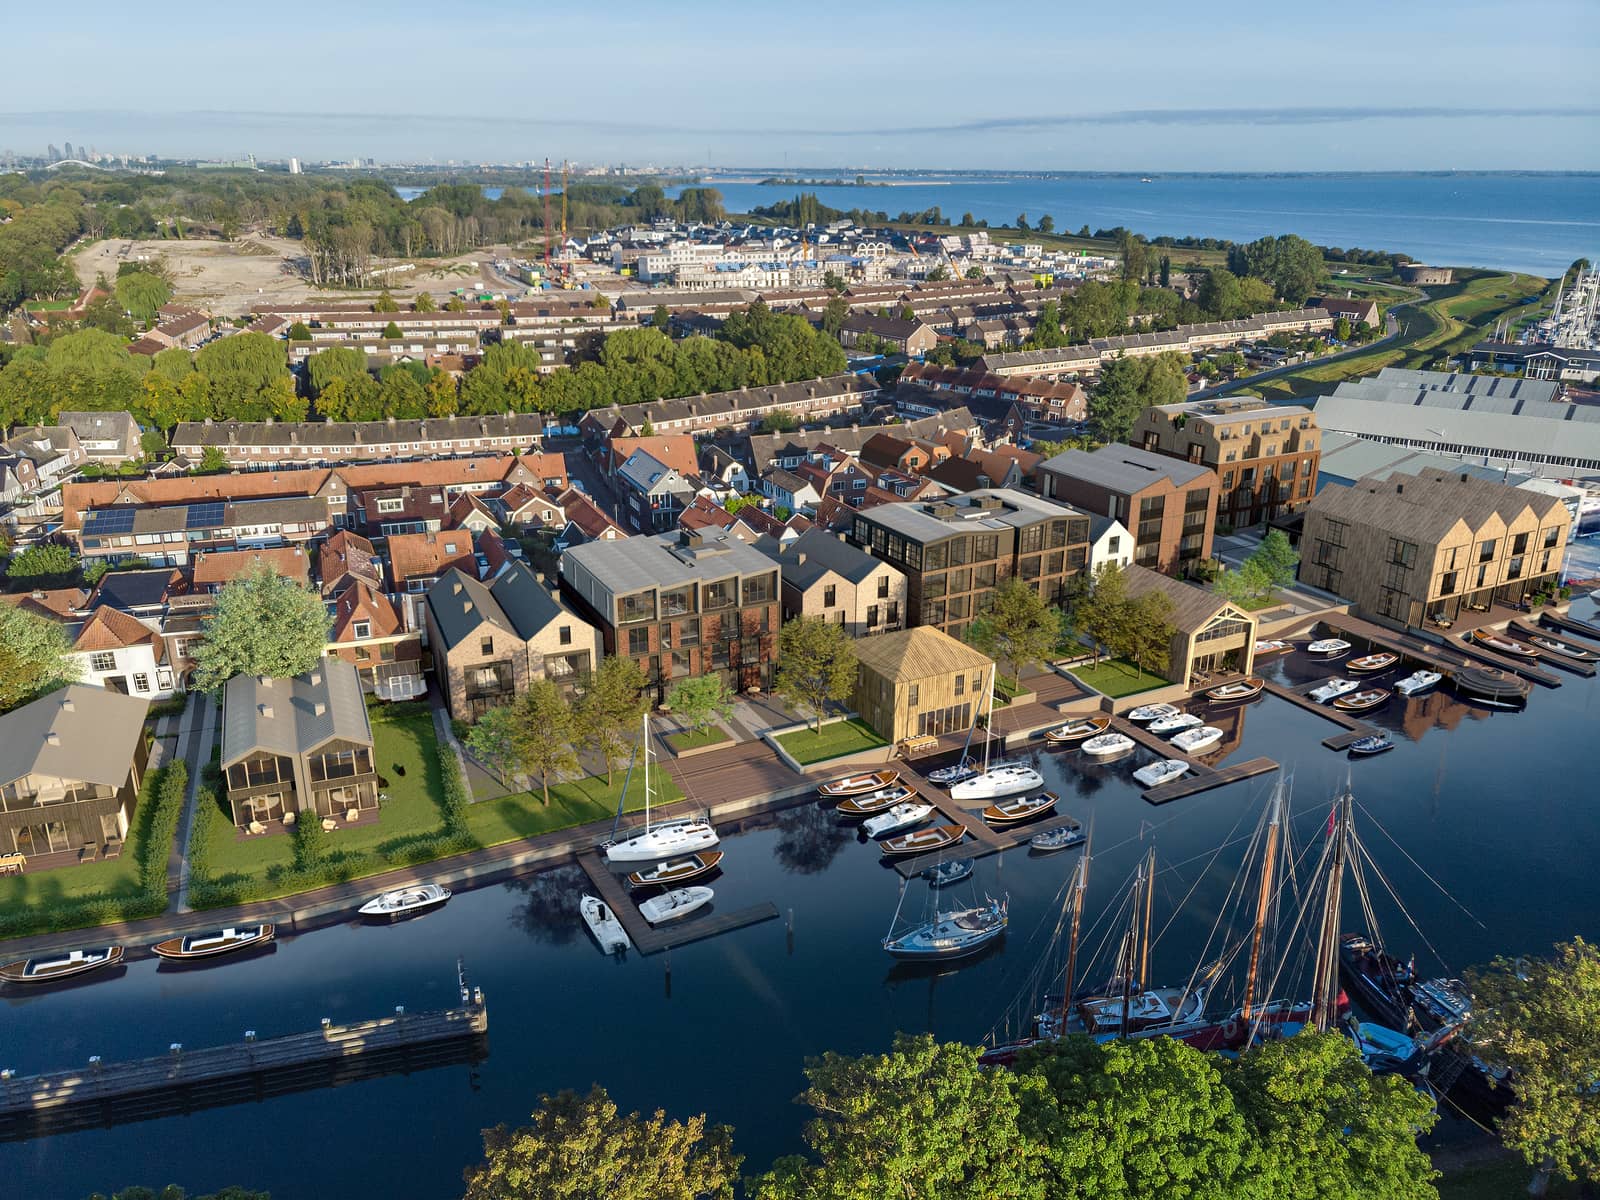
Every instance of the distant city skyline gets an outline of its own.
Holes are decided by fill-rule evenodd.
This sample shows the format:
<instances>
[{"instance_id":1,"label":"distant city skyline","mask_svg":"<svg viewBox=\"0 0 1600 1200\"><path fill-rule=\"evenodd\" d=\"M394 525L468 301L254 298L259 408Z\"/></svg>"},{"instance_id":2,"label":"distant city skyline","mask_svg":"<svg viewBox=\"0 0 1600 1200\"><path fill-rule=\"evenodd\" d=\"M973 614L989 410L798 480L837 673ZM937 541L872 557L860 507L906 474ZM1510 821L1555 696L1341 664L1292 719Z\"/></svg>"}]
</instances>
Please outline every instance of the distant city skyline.
<instances>
[{"instance_id":1,"label":"distant city skyline","mask_svg":"<svg viewBox=\"0 0 1600 1200\"><path fill-rule=\"evenodd\" d=\"M1255 0L1216 8L1158 0L1140 7L1138 30L1047 21L1024 31L1014 19L988 29L967 5L931 0L910 13L822 0L793 19L775 19L723 0L693 0L668 8L516 13L476 0L449 6L392 0L375 20L367 5L336 5L318 13L315 37L290 41L262 29L257 10L214 10L194 25L126 21L126 10L88 0L118 30L115 39L85 43L82 23L34 6L7 15L9 98L19 111L0 113L0 149L41 155L49 144L167 157L464 162L544 159L637 164L852 164L866 167L1018 170L1600 170L1600 89L1591 70L1600 35L1586 0L1526 0L1508 21L1506 4L1422 0L1385 9L1381 30L1325 9L1293 11ZM58 69L65 60L85 65L65 89Z\"/></svg>"}]
</instances>

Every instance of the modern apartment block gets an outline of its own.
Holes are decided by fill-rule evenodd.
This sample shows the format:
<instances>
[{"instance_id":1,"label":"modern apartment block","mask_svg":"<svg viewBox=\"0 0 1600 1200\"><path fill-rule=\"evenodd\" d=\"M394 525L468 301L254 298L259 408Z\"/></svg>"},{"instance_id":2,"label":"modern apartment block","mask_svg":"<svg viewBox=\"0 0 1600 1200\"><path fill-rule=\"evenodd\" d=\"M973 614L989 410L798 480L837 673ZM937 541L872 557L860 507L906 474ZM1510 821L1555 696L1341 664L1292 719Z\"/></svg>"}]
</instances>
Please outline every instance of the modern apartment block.
<instances>
[{"instance_id":1,"label":"modern apartment block","mask_svg":"<svg viewBox=\"0 0 1600 1200\"><path fill-rule=\"evenodd\" d=\"M574 610L600 629L605 654L627 655L637 661L660 697L679 678L717 672L736 691L770 687L780 616L779 564L724 530L708 528L659 536L589 543L566 550L561 559L561 591Z\"/></svg>"},{"instance_id":2,"label":"modern apartment block","mask_svg":"<svg viewBox=\"0 0 1600 1200\"><path fill-rule=\"evenodd\" d=\"M1218 502L1219 478L1209 466L1119 444L1109 444L1093 452L1071 449L1043 462L1038 468L1042 494L1095 514L1115 518L1134 535L1133 563L1147 568L1175 574L1192 562L1210 557Z\"/></svg>"},{"instance_id":3,"label":"modern apartment block","mask_svg":"<svg viewBox=\"0 0 1600 1200\"><path fill-rule=\"evenodd\" d=\"M1209 467L1221 479L1216 519L1219 525L1235 529L1256 525L1292 513L1308 504L1315 490L1321 451L1321 432L1311 410L1298 406L1268 406L1259 401L1212 400L1147 408L1134 424L1128 442L1142 449Z\"/></svg>"},{"instance_id":4,"label":"modern apartment block","mask_svg":"<svg viewBox=\"0 0 1600 1200\"><path fill-rule=\"evenodd\" d=\"M960 639L1000 581L1015 574L1034 585L1049 604L1063 601L1068 580L1087 566L1091 520L1085 512L1016 489L985 489L929 501L883 504L854 514L848 539L900 569L907 577L907 624L931 626Z\"/></svg>"},{"instance_id":5,"label":"modern apartment block","mask_svg":"<svg viewBox=\"0 0 1600 1200\"><path fill-rule=\"evenodd\" d=\"M1559 496L1473 477L1429 468L1414 475L1392 474L1386 478L1366 477L1352 486L1326 486L1307 508L1301 542L1300 580L1349 599L1366 614L1406 626L1454 621L1464 608L1483 610L1495 603L1515 604L1558 578L1571 528L1571 515Z\"/></svg>"}]
</instances>

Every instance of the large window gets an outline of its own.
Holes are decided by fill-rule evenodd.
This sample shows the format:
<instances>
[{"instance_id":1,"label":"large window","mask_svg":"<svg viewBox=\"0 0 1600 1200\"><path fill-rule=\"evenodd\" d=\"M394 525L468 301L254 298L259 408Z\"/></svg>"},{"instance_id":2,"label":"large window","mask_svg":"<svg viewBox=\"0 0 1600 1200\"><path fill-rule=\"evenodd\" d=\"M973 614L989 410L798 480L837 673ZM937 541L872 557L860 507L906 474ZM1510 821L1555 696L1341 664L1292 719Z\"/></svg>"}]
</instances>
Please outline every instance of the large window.
<instances>
[{"instance_id":1,"label":"large window","mask_svg":"<svg viewBox=\"0 0 1600 1200\"><path fill-rule=\"evenodd\" d=\"M710 611L728 607L734 604L736 597L735 587L737 582L733 580L724 580L702 585L702 610Z\"/></svg>"},{"instance_id":2,"label":"large window","mask_svg":"<svg viewBox=\"0 0 1600 1200\"><path fill-rule=\"evenodd\" d=\"M1478 544L1478 563L1490 563L1495 557L1498 543L1496 539L1486 539Z\"/></svg>"},{"instance_id":3,"label":"large window","mask_svg":"<svg viewBox=\"0 0 1600 1200\"><path fill-rule=\"evenodd\" d=\"M115 652L96 652L91 659L91 669L98 673L108 672L115 669Z\"/></svg>"},{"instance_id":4,"label":"large window","mask_svg":"<svg viewBox=\"0 0 1600 1200\"><path fill-rule=\"evenodd\" d=\"M650 591L646 591L619 597L617 603L619 624L655 619L656 614L655 593Z\"/></svg>"},{"instance_id":5,"label":"large window","mask_svg":"<svg viewBox=\"0 0 1600 1200\"><path fill-rule=\"evenodd\" d=\"M693 592L691 587L679 587L663 591L660 598L661 614L663 618L682 616L692 611L693 599Z\"/></svg>"},{"instance_id":6,"label":"large window","mask_svg":"<svg viewBox=\"0 0 1600 1200\"><path fill-rule=\"evenodd\" d=\"M649 627L632 628L627 631L628 643L628 654L633 657L648 654L650 646Z\"/></svg>"},{"instance_id":7,"label":"large window","mask_svg":"<svg viewBox=\"0 0 1600 1200\"><path fill-rule=\"evenodd\" d=\"M1391 537L1388 542L1388 548L1387 561L1408 570L1414 565L1418 548L1418 544Z\"/></svg>"},{"instance_id":8,"label":"large window","mask_svg":"<svg viewBox=\"0 0 1600 1200\"><path fill-rule=\"evenodd\" d=\"M743 606L770 603L775 597L774 577L769 574L743 579Z\"/></svg>"}]
</instances>

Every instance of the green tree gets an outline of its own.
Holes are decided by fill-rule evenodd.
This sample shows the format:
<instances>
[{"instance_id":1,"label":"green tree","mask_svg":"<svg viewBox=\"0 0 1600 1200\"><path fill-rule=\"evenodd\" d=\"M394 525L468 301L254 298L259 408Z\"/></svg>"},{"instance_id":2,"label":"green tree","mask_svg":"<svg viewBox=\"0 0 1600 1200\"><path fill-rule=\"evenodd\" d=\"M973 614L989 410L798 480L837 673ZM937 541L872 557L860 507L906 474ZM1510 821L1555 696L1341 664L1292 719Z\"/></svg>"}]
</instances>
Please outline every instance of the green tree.
<instances>
[{"instance_id":1,"label":"green tree","mask_svg":"<svg viewBox=\"0 0 1600 1200\"><path fill-rule=\"evenodd\" d=\"M1348 317L1340 316L1334 321L1333 337L1340 342L1350 342L1352 334L1352 327Z\"/></svg>"},{"instance_id":2,"label":"green tree","mask_svg":"<svg viewBox=\"0 0 1600 1200\"><path fill-rule=\"evenodd\" d=\"M1123 645L1120 651L1142 670L1164 675L1170 665L1170 646L1174 631L1172 624L1175 604L1165 592L1151 590L1133 600L1128 611L1128 618L1123 625Z\"/></svg>"},{"instance_id":3,"label":"green tree","mask_svg":"<svg viewBox=\"0 0 1600 1200\"><path fill-rule=\"evenodd\" d=\"M1077 628L1090 638L1095 648L1095 664L1099 662L1101 653L1123 644L1130 605L1125 574L1117 564L1107 562L1096 569L1092 585L1080 604L1077 616Z\"/></svg>"},{"instance_id":4,"label":"green tree","mask_svg":"<svg viewBox=\"0 0 1600 1200\"><path fill-rule=\"evenodd\" d=\"M821 325L822 330L830 336L837 337L843 324L850 314L848 302L841 296L835 296L828 301L823 313Z\"/></svg>"},{"instance_id":5,"label":"green tree","mask_svg":"<svg viewBox=\"0 0 1600 1200\"><path fill-rule=\"evenodd\" d=\"M604 762L609 786L614 782L614 768L636 743L634 738L642 717L649 707L644 695L646 676L634 659L620 655L610 655L601 660L599 667L585 680L576 716L577 729L582 741L601 756Z\"/></svg>"},{"instance_id":6,"label":"green tree","mask_svg":"<svg viewBox=\"0 0 1600 1200\"><path fill-rule=\"evenodd\" d=\"M445 303L445 310L451 312L463 312L467 311L467 305L464 299L459 296L453 296Z\"/></svg>"},{"instance_id":7,"label":"green tree","mask_svg":"<svg viewBox=\"0 0 1600 1200\"><path fill-rule=\"evenodd\" d=\"M503 342L491 346L486 350L478 366L468 372L460 388L461 411L471 415L537 411L539 407L541 358L536 348L515 342Z\"/></svg>"},{"instance_id":8,"label":"green tree","mask_svg":"<svg viewBox=\"0 0 1600 1200\"><path fill-rule=\"evenodd\" d=\"M1273 583L1266 570L1251 557L1243 561L1237 569L1223 571L1213 584L1213 590L1225 599L1242 606L1251 606L1272 591Z\"/></svg>"},{"instance_id":9,"label":"green tree","mask_svg":"<svg viewBox=\"0 0 1600 1200\"><path fill-rule=\"evenodd\" d=\"M1016 217L1015 228L1020 232L1028 232L1030 229L1027 213L1023 212Z\"/></svg>"},{"instance_id":10,"label":"green tree","mask_svg":"<svg viewBox=\"0 0 1600 1200\"><path fill-rule=\"evenodd\" d=\"M313 398L317 398L334 380L359 378L369 375L366 355L356 348L335 346L310 355L305 361L306 378Z\"/></svg>"},{"instance_id":11,"label":"green tree","mask_svg":"<svg viewBox=\"0 0 1600 1200\"><path fill-rule=\"evenodd\" d=\"M543 803L548 808L551 777L579 769L579 761L574 746L577 731L573 710L554 682L548 679L534 680L514 707L516 717L520 759L529 773L538 775L541 782Z\"/></svg>"},{"instance_id":12,"label":"green tree","mask_svg":"<svg viewBox=\"0 0 1600 1200\"><path fill-rule=\"evenodd\" d=\"M195 353L195 366L206 380L210 403L215 413L247 421L277 420L282 421L304 420L308 409L307 399L296 395L293 377L289 374L282 344L269 335L261 333L241 333L209 343Z\"/></svg>"},{"instance_id":13,"label":"green tree","mask_svg":"<svg viewBox=\"0 0 1600 1200\"><path fill-rule=\"evenodd\" d=\"M1053 217L1049 214L1045 214L1038 220L1037 230L1042 234L1050 234L1054 232L1055 225Z\"/></svg>"},{"instance_id":14,"label":"green tree","mask_svg":"<svg viewBox=\"0 0 1600 1200\"><path fill-rule=\"evenodd\" d=\"M836 293L842 293L846 287L846 280L835 271L829 270L824 272L824 287Z\"/></svg>"},{"instance_id":15,"label":"green tree","mask_svg":"<svg viewBox=\"0 0 1600 1200\"><path fill-rule=\"evenodd\" d=\"M1046 603L1031 584L1016 575L1005 579L986 599L978 616L969 629L967 640L982 652L998 660L1004 660L1013 667L1013 682L1020 687L1020 677L1024 668L1040 662L1053 651L1060 631L1060 614Z\"/></svg>"},{"instance_id":16,"label":"green tree","mask_svg":"<svg viewBox=\"0 0 1600 1200\"><path fill-rule=\"evenodd\" d=\"M512 705L489 708L470 726L464 739L465 747L504 782L511 783L525 773L526 765L522 754L523 744L520 719Z\"/></svg>"},{"instance_id":17,"label":"green tree","mask_svg":"<svg viewBox=\"0 0 1600 1200\"><path fill-rule=\"evenodd\" d=\"M77 566L69 547L55 543L38 543L24 548L13 555L6 568L7 577L30 588L47 586L70 577Z\"/></svg>"},{"instance_id":18,"label":"green tree","mask_svg":"<svg viewBox=\"0 0 1600 1200\"><path fill-rule=\"evenodd\" d=\"M1245 307L1238 277L1225 268L1217 267L1208 271L1201 283L1197 296L1197 303L1212 317L1219 320L1229 320L1243 315Z\"/></svg>"},{"instance_id":19,"label":"green tree","mask_svg":"<svg viewBox=\"0 0 1600 1200\"><path fill-rule=\"evenodd\" d=\"M383 415L379 384L364 369L359 375L334 377L321 388L316 399L317 413L329 421L370 421L379 419Z\"/></svg>"},{"instance_id":20,"label":"green tree","mask_svg":"<svg viewBox=\"0 0 1600 1200\"><path fill-rule=\"evenodd\" d=\"M681 679L667 692L666 703L673 713L691 732L698 733L710 728L717 720L729 721L733 714L733 696L722 677L716 673Z\"/></svg>"},{"instance_id":21,"label":"green tree","mask_svg":"<svg viewBox=\"0 0 1600 1200\"><path fill-rule=\"evenodd\" d=\"M201 475L211 475L224 473L229 470L229 464L222 450L215 446L208 446L203 449L200 461L195 469L195 473Z\"/></svg>"},{"instance_id":22,"label":"green tree","mask_svg":"<svg viewBox=\"0 0 1600 1200\"><path fill-rule=\"evenodd\" d=\"M395 313L399 311L399 305L388 289L384 289L373 305L373 312L378 313Z\"/></svg>"},{"instance_id":23,"label":"green tree","mask_svg":"<svg viewBox=\"0 0 1600 1200\"><path fill-rule=\"evenodd\" d=\"M793 703L809 708L814 715L816 732L820 735L822 718L830 701L843 701L851 694L855 681L857 662L854 647L844 627L821 619L800 616L784 624L779 633L778 664L774 682L777 692Z\"/></svg>"},{"instance_id":24,"label":"green tree","mask_svg":"<svg viewBox=\"0 0 1600 1200\"><path fill-rule=\"evenodd\" d=\"M808 1086L799 1099L816 1113L804 1133L811 1158L783 1160L755 1186L757 1200L878 1200L882 1198L941 1200L1043 1200L1041 1147L1025 1138L1019 1128L1018 1080L1009 1073L981 1067L975 1049L957 1044L939 1044L930 1036L897 1035L891 1053L851 1058L832 1053L807 1061Z\"/></svg>"},{"instance_id":25,"label":"green tree","mask_svg":"<svg viewBox=\"0 0 1600 1200\"><path fill-rule=\"evenodd\" d=\"M196 652L195 684L201 691L214 692L235 675L250 674L278 678L294 677L315 668L322 659L330 631L330 617L318 593L276 573L264 563L243 572L222 588L213 614L203 623L204 638Z\"/></svg>"},{"instance_id":26,"label":"green tree","mask_svg":"<svg viewBox=\"0 0 1600 1200\"><path fill-rule=\"evenodd\" d=\"M1257 565L1267 580L1267 590L1289 586L1294 582L1301 556L1292 546L1283 530L1272 529L1267 532L1260 543L1246 561Z\"/></svg>"},{"instance_id":27,"label":"green tree","mask_svg":"<svg viewBox=\"0 0 1600 1200\"><path fill-rule=\"evenodd\" d=\"M1115 442L1125 440L1143 409L1142 389L1147 372L1144 362L1141 358L1117 357L1102 366L1099 380L1089 398L1086 412L1095 437L1102 442Z\"/></svg>"},{"instance_id":28,"label":"green tree","mask_svg":"<svg viewBox=\"0 0 1600 1200\"><path fill-rule=\"evenodd\" d=\"M390 321L385 326L380 336L385 339L398 339L404 336L399 326L394 322Z\"/></svg>"},{"instance_id":29,"label":"green tree","mask_svg":"<svg viewBox=\"0 0 1600 1200\"><path fill-rule=\"evenodd\" d=\"M312 341L312 333L308 326L301 321L296 321L288 329L287 336L290 341Z\"/></svg>"},{"instance_id":30,"label":"green tree","mask_svg":"<svg viewBox=\"0 0 1600 1200\"><path fill-rule=\"evenodd\" d=\"M1513 1070L1517 1101L1500 1121L1499 1133L1506 1145L1538 1169L1592 1185L1600 1181L1600 948L1579 938L1557 945L1549 958L1496 959L1489 967L1468 975L1474 1003L1470 1035L1488 1058Z\"/></svg>"},{"instance_id":31,"label":"green tree","mask_svg":"<svg viewBox=\"0 0 1600 1200\"><path fill-rule=\"evenodd\" d=\"M118 304L137 320L148 323L154 319L158 310L171 299L171 289L166 281L158 276L144 271L133 271L119 276L115 284L115 295Z\"/></svg>"},{"instance_id":32,"label":"green tree","mask_svg":"<svg viewBox=\"0 0 1600 1200\"><path fill-rule=\"evenodd\" d=\"M732 1148L732 1130L726 1126L708 1126L702 1113L685 1122L669 1121L659 1109L649 1119L636 1112L623 1117L604 1089L596 1085L586 1097L571 1091L542 1096L531 1125L510 1129L503 1125L484 1131L484 1162L465 1171L466 1200L700 1200L731 1200L742 1159Z\"/></svg>"},{"instance_id":33,"label":"green tree","mask_svg":"<svg viewBox=\"0 0 1600 1200\"><path fill-rule=\"evenodd\" d=\"M759 426L759 432L768 434L793 432L799 428L799 420L791 413L784 410L775 410L764 415Z\"/></svg>"},{"instance_id":34,"label":"green tree","mask_svg":"<svg viewBox=\"0 0 1600 1200\"><path fill-rule=\"evenodd\" d=\"M430 293L424 291L417 294L413 303L413 311L419 313L432 313L436 311L436 303Z\"/></svg>"},{"instance_id":35,"label":"green tree","mask_svg":"<svg viewBox=\"0 0 1600 1200\"><path fill-rule=\"evenodd\" d=\"M62 625L46 617L16 606L0 605L0 712L6 712L79 679L80 665L70 656L71 644Z\"/></svg>"},{"instance_id":36,"label":"green tree","mask_svg":"<svg viewBox=\"0 0 1600 1200\"><path fill-rule=\"evenodd\" d=\"M670 322L670 312L665 304L658 304L653 313L651 323L652 327L666 332Z\"/></svg>"}]
</instances>

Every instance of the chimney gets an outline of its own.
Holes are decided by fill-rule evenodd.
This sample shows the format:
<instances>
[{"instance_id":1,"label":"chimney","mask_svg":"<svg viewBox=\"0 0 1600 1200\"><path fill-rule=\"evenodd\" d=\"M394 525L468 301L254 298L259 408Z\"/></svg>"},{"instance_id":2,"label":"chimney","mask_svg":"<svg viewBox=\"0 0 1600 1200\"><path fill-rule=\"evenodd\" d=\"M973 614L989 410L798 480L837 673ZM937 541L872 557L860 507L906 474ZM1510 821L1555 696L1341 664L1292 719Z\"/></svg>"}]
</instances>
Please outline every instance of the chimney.
<instances>
[{"instance_id":1,"label":"chimney","mask_svg":"<svg viewBox=\"0 0 1600 1200\"><path fill-rule=\"evenodd\" d=\"M271 704L260 704L258 707L258 712L260 716L266 719L272 719L274 714Z\"/></svg>"},{"instance_id":2,"label":"chimney","mask_svg":"<svg viewBox=\"0 0 1600 1200\"><path fill-rule=\"evenodd\" d=\"M464 599L462 603L462 609L464 614L470 614L472 609L472 604L470 600L466 600Z\"/></svg>"},{"instance_id":3,"label":"chimney","mask_svg":"<svg viewBox=\"0 0 1600 1200\"><path fill-rule=\"evenodd\" d=\"M1403 494L1404 488L1404 483L1396 483L1396 494Z\"/></svg>"},{"instance_id":4,"label":"chimney","mask_svg":"<svg viewBox=\"0 0 1600 1200\"><path fill-rule=\"evenodd\" d=\"M323 702L319 701L314 703L313 707L314 715L319 717L325 715L327 711L327 705Z\"/></svg>"},{"instance_id":5,"label":"chimney","mask_svg":"<svg viewBox=\"0 0 1600 1200\"><path fill-rule=\"evenodd\" d=\"M318 671L314 671L310 674L309 681L312 686L321 686L323 678L322 673L319 669Z\"/></svg>"},{"instance_id":6,"label":"chimney","mask_svg":"<svg viewBox=\"0 0 1600 1200\"><path fill-rule=\"evenodd\" d=\"M69 696L63 698L60 704L61 711L71 712L75 711L75 703Z\"/></svg>"},{"instance_id":7,"label":"chimney","mask_svg":"<svg viewBox=\"0 0 1600 1200\"><path fill-rule=\"evenodd\" d=\"M452 594L459 594L463 591L463 586L459 579L452 584Z\"/></svg>"},{"instance_id":8,"label":"chimney","mask_svg":"<svg viewBox=\"0 0 1600 1200\"><path fill-rule=\"evenodd\" d=\"M53 729L45 734L45 740L48 745L57 747L61 745L61 740L58 734Z\"/></svg>"}]
</instances>

